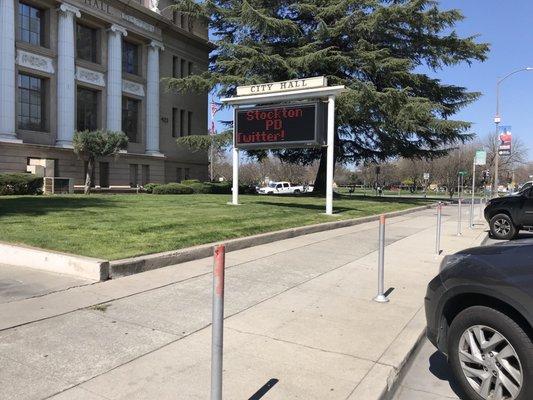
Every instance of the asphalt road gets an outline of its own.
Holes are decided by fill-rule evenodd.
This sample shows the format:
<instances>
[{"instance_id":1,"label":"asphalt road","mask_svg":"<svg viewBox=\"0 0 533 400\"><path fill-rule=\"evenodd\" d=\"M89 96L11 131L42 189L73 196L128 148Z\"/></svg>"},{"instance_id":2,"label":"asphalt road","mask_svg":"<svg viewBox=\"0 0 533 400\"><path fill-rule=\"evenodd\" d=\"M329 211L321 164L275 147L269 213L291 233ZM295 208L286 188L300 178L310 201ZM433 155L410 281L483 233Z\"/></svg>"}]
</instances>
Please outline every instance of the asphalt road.
<instances>
[{"instance_id":1,"label":"asphalt road","mask_svg":"<svg viewBox=\"0 0 533 400\"><path fill-rule=\"evenodd\" d=\"M424 340L414 357L410 362L395 394L392 400L441 400L460 399L456 383L451 375L445 356L436 349L428 340ZM518 239L528 239L533 240L533 233L521 232ZM484 245L492 245L504 242L488 238Z\"/></svg>"}]
</instances>

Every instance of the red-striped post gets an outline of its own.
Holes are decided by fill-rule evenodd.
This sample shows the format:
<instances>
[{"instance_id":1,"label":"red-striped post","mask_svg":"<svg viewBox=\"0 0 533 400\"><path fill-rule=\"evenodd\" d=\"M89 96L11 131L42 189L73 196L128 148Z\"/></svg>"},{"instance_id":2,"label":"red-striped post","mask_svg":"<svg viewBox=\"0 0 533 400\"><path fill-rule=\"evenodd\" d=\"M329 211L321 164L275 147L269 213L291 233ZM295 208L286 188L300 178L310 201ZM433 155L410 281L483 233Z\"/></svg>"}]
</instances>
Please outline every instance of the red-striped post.
<instances>
[{"instance_id":1,"label":"red-striped post","mask_svg":"<svg viewBox=\"0 0 533 400\"><path fill-rule=\"evenodd\" d=\"M211 400L222 400L222 384L223 350L223 333L224 311L224 288L225 266L225 245L216 245L214 249L213 274L213 300L212 323L212 345L211 380Z\"/></svg>"}]
</instances>

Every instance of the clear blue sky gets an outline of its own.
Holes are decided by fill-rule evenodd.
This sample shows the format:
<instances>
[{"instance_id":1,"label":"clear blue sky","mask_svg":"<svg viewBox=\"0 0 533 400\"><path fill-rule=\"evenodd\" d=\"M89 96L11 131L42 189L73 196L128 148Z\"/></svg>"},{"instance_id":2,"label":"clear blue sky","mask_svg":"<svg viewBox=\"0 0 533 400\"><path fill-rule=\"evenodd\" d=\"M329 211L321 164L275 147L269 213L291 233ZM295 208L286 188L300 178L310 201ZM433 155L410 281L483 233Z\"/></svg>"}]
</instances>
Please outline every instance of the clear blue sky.
<instances>
[{"instance_id":1,"label":"clear blue sky","mask_svg":"<svg viewBox=\"0 0 533 400\"><path fill-rule=\"evenodd\" d=\"M442 81L464 86L470 90L484 93L479 100L463 110L457 117L473 123L472 130L481 137L494 130L493 120L496 100L495 88L497 79L516 69L529 66L533 67L533 29L531 19L533 15L533 3L529 0L441 0L442 8L456 8L461 10L466 18L456 26L457 30L461 36L479 34L479 41L490 43L491 49L488 60L483 63L476 63L471 66L462 65L446 69L437 74ZM533 71L519 73L509 78L502 84L500 97L502 124L512 126L513 135L524 141L529 149L530 157L533 161Z\"/></svg>"},{"instance_id":2,"label":"clear blue sky","mask_svg":"<svg viewBox=\"0 0 533 400\"><path fill-rule=\"evenodd\" d=\"M466 18L455 27L460 36L479 35L478 41L486 42L492 45L488 60L483 63L477 62L471 65L463 64L438 71L436 76L446 83L464 86L471 91L482 92L482 97L459 113L455 117L473 123L472 130L481 138L494 129L493 119L495 112L495 88L497 78L522 67L533 66L533 0L441 0L441 8L445 9L456 8L461 10ZM525 143L529 149L530 160L533 160L533 71L519 73L508 79L502 84L501 105L502 125L511 125L513 134ZM224 110L216 115L216 120L227 120L232 118L230 110ZM223 128L218 123L218 129Z\"/></svg>"}]
</instances>

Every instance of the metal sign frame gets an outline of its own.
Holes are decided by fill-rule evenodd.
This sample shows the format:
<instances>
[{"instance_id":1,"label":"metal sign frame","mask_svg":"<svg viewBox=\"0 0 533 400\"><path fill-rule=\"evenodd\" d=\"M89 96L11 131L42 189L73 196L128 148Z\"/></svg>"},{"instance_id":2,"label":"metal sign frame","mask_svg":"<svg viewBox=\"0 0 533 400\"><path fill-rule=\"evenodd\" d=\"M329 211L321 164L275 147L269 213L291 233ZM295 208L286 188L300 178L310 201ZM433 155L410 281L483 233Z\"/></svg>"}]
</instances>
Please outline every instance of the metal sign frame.
<instances>
[{"instance_id":1,"label":"metal sign frame","mask_svg":"<svg viewBox=\"0 0 533 400\"><path fill-rule=\"evenodd\" d=\"M267 104L284 103L293 101L314 100L320 100L327 99L327 140L326 144L327 150L326 189L326 209L325 214L329 215L333 215L333 187L334 165L334 140L335 102L336 96L345 91L345 86L333 86L331 87L325 87L306 89L302 89L291 91L241 96L221 99L221 103L231 105L235 108L242 106L255 106ZM233 177L232 198L231 205L238 205L239 157L239 149L234 143L232 152L233 166ZM233 135L235 138L235 123Z\"/></svg>"}]
</instances>

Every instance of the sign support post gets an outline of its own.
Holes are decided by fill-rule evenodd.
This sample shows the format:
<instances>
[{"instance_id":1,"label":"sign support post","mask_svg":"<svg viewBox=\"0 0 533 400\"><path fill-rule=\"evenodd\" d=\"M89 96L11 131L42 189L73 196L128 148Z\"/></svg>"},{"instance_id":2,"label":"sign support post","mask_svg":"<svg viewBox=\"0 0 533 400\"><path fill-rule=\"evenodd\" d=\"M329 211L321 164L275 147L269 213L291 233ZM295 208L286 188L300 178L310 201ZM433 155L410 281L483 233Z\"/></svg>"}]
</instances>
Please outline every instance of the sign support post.
<instances>
[{"instance_id":1,"label":"sign support post","mask_svg":"<svg viewBox=\"0 0 533 400\"><path fill-rule=\"evenodd\" d=\"M327 152L326 185L326 215L333 215L333 189L334 167L334 127L335 105L335 96L329 96L328 99L327 130Z\"/></svg>"},{"instance_id":2,"label":"sign support post","mask_svg":"<svg viewBox=\"0 0 533 400\"><path fill-rule=\"evenodd\" d=\"M239 191L239 148L233 147L232 151L233 167L232 195L232 205L239 205L238 201Z\"/></svg>"}]
</instances>

